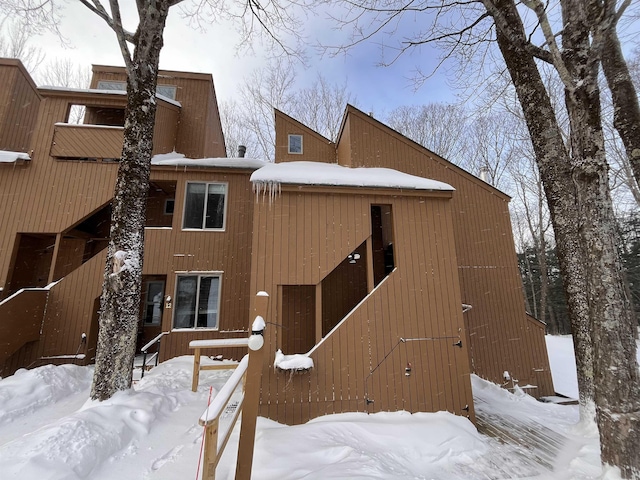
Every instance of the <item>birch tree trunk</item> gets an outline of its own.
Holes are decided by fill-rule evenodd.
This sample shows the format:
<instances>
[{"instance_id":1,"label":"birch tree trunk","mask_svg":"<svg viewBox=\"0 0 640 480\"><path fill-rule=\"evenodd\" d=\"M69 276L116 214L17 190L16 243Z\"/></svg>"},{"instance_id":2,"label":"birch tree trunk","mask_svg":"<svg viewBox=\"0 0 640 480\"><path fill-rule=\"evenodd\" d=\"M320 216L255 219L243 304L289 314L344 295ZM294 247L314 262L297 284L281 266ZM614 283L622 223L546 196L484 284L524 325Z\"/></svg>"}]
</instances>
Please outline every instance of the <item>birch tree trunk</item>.
<instances>
[{"instance_id":1,"label":"birch tree trunk","mask_svg":"<svg viewBox=\"0 0 640 480\"><path fill-rule=\"evenodd\" d=\"M640 421L638 369L635 359L635 323L615 243L615 224L608 183L608 166L605 160L597 79L600 52L591 47L592 31L603 25L591 25L587 4L582 0L564 0L560 2L563 15L562 56L552 54L554 64L565 82L567 107L571 124L571 155L563 144L554 113L531 52L526 50L527 39L515 3L511 0L483 0L488 12L496 19L496 33L499 47L511 76L530 132L556 233L558 257L563 271L576 349L582 415L588 415L591 398L595 399L597 420L600 433L603 463L619 467L624 478L640 478ZM542 19L540 2L527 2Z\"/></svg>"},{"instance_id":2,"label":"birch tree trunk","mask_svg":"<svg viewBox=\"0 0 640 480\"><path fill-rule=\"evenodd\" d=\"M606 38L611 37L611 26L592 25L588 6L581 0L565 0L561 2L563 17L563 60L569 74L574 81L574 87L568 87L565 95L570 121L573 179L577 187L579 215L579 233L583 248L581 258L585 265L591 333L593 343L594 379L596 411L601 443L602 463L620 467L624 478L640 478L640 401L638 394L640 387L636 357L636 322L616 243L617 231L609 187L608 166L605 155L598 81L599 59L610 55L608 51L597 52L598 32L602 27Z\"/></svg>"},{"instance_id":3,"label":"birch tree trunk","mask_svg":"<svg viewBox=\"0 0 640 480\"><path fill-rule=\"evenodd\" d=\"M144 250L144 231L156 108L156 89L160 50L163 44L162 35L170 5L169 1L146 2L139 10L140 21L135 38L135 46L132 58L124 58L127 65L127 88L128 100L125 118L123 151L119 166L112 208L110 238L104 275L95 370L91 392L91 399L104 400L110 398L116 391L128 389L131 385L139 316L139 307Z\"/></svg>"},{"instance_id":4,"label":"birch tree trunk","mask_svg":"<svg viewBox=\"0 0 640 480\"><path fill-rule=\"evenodd\" d=\"M628 66L624 58L615 26L615 24L605 32L605 46L606 54L602 56L602 67L612 96L614 116L614 125L625 147L628 162L635 178L637 188L640 187L640 108L637 95Z\"/></svg>"},{"instance_id":5,"label":"birch tree trunk","mask_svg":"<svg viewBox=\"0 0 640 480\"><path fill-rule=\"evenodd\" d=\"M576 356L581 413L581 418L594 418L594 397L592 353L584 267L576 254L580 249L577 221L578 213L576 202L577 194L573 181L567 149L564 144L561 131L557 123L554 110L532 55L522 48L527 40L519 14L512 0L482 0L490 15L500 14L511 28L507 33L496 26L497 42L511 76L527 125L542 179L556 237L556 249L563 276L564 289L567 294L567 305L573 333Z\"/></svg>"}]
</instances>

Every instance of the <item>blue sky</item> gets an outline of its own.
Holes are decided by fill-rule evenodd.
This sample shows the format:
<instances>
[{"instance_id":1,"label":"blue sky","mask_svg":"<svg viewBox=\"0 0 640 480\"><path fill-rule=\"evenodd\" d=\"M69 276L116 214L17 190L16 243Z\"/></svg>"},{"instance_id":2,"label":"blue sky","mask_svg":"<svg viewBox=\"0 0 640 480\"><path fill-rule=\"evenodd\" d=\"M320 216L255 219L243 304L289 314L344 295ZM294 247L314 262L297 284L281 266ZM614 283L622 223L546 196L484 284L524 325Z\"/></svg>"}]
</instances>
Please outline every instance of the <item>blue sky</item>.
<instances>
[{"instance_id":1,"label":"blue sky","mask_svg":"<svg viewBox=\"0 0 640 480\"><path fill-rule=\"evenodd\" d=\"M418 66L428 73L437 63L441 52L429 45L410 51L388 67L377 66L383 61L388 61L393 53L387 46L384 59L379 42L391 43L390 39L379 36L336 56L320 55L314 45L318 43L337 45L349 42L349 28L336 28L335 22L329 20L327 13L307 11L307 15L298 17L304 22L303 30L309 41L307 66L298 64L298 87L303 87L313 82L319 73L338 84L346 82L351 93L355 95L357 106L366 112L373 112L379 117L398 106L436 102L452 102L456 100L456 91L447 83L447 63L417 90L412 79ZM205 32L189 27L180 14L179 6L171 10L164 37L165 44L161 56L161 68L175 70L212 73L220 101L237 98L238 88L251 71L268 63L264 51L257 43L253 53L237 49L240 39L237 26L224 19L219 23L209 24ZM61 30L68 40L69 48L65 48L54 35L33 38L49 57L67 57L79 64L98 64L123 65L114 33L99 19L76 1L66 3ZM425 26L423 16L407 16L395 33L395 39L403 38ZM621 30L625 51L637 42L638 24L630 17ZM133 1L121 2L133 9ZM239 5L231 1L224 5Z\"/></svg>"},{"instance_id":2,"label":"blue sky","mask_svg":"<svg viewBox=\"0 0 640 480\"><path fill-rule=\"evenodd\" d=\"M417 64L430 65L437 60L438 51L426 48L406 55L389 67L377 66L382 60L381 48L371 40L354 48L345 55L320 55L314 47L307 50L307 68L300 63L298 78L301 87L315 80L318 73L340 84L347 81L349 90L355 94L359 108L380 115L400 105L421 104L436 101L453 101L454 97L443 72L436 75L416 92L412 79ZM208 26L205 32L189 27L175 7L171 11L164 37L165 44L161 56L161 68L168 69L212 73L220 101L234 98L238 87L248 73L266 63L265 56L259 45L255 47L255 52L236 51L240 38L235 27L227 22ZM101 20L76 2L68 4L63 12L61 30L68 40L69 47L64 47L54 35L33 38L35 42L43 49L47 57L70 58L78 64L123 64L114 34ZM306 18L304 29L313 44L317 36L327 43L335 44L346 40L346 32L332 29L331 24L324 16Z\"/></svg>"}]
</instances>

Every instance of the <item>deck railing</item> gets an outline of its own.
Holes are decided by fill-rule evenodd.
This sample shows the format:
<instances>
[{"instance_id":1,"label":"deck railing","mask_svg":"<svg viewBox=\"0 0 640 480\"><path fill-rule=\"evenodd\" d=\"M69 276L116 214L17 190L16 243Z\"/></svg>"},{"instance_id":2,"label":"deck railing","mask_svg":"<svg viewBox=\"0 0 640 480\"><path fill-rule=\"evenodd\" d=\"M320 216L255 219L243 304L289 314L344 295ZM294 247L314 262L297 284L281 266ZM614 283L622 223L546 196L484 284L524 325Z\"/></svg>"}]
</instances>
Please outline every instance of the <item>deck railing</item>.
<instances>
[{"instance_id":1,"label":"deck railing","mask_svg":"<svg viewBox=\"0 0 640 480\"><path fill-rule=\"evenodd\" d=\"M251 335L248 340L249 353L245 355L230 377L200 418L199 423L205 427L202 480L215 480L215 471L239 416L242 411L235 480L249 480L251 476L256 424L259 404L260 384L262 369L265 320L269 296L264 292L259 292L256 298L255 307L256 315L252 324ZM233 413L231 420L221 433L221 419L224 413ZM242 396L235 395L240 384L244 385Z\"/></svg>"}]
</instances>

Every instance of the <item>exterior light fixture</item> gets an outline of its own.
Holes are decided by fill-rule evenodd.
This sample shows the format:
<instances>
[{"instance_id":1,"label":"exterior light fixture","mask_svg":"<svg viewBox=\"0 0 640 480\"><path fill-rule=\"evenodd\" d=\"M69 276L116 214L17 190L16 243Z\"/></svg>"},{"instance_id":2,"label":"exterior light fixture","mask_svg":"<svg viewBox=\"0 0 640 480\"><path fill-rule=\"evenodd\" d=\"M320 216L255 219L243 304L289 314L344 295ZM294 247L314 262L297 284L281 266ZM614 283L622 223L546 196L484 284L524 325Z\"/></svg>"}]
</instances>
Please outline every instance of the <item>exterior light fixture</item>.
<instances>
[{"instance_id":1,"label":"exterior light fixture","mask_svg":"<svg viewBox=\"0 0 640 480\"><path fill-rule=\"evenodd\" d=\"M254 351L260 350L264 344L264 331L266 324L262 316L257 315L252 325L251 334L248 340L248 348Z\"/></svg>"},{"instance_id":2,"label":"exterior light fixture","mask_svg":"<svg viewBox=\"0 0 640 480\"><path fill-rule=\"evenodd\" d=\"M349 254L347 257L349 261L350 264L355 264L357 260L359 260L361 257L362 256L358 253L354 253L356 252Z\"/></svg>"}]
</instances>

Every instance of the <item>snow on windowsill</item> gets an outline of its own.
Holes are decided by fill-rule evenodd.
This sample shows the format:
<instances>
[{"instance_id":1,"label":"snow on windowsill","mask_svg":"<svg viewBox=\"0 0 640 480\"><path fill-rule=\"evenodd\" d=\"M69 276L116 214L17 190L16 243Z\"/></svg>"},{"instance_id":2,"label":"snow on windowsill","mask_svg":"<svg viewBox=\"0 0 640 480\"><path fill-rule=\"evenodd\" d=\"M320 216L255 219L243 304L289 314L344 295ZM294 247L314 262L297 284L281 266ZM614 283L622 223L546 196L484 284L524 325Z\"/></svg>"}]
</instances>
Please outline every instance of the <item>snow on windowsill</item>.
<instances>
[{"instance_id":1,"label":"snow on windowsill","mask_svg":"<svg viewBox=\"0 0 640 480\"><path fill-rule=\"evenodd\" d=\"M284 355L280 349L276 351L274 363L274 368L284 371L303 372L311 370L314 366L313 359L304 354Z\"/></svg>"},{"instance_id":2,"label":"snow on windowsill","mask_svg":"<svg viewBox=\"0 0 640 480\"><path fill-rule=\"evenodd\" d=\"M0 150L0 163L15 163L19 160L30 161L31 157L27 153L21 152L17 152Z\"/></svg>"}]
</instances>

